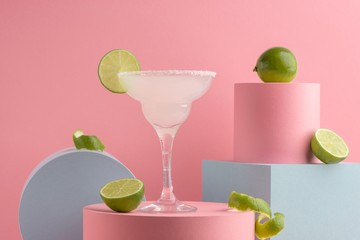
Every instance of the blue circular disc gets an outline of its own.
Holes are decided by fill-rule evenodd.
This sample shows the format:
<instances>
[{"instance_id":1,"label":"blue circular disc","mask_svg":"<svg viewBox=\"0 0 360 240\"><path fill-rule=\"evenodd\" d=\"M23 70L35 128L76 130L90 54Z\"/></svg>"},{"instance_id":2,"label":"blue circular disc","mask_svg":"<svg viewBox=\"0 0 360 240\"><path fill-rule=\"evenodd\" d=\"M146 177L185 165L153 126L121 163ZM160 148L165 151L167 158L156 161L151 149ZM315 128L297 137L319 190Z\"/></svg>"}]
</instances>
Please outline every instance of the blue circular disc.
<instances>
[{"instance_id":1,"label":"blue circular disc","mask_svg":"<svg viewBox=\"0 0 360 240\"><path fill-rule=\"evenodd\" d=\"M41 162L33 171L28 178L22 192L19 211L19 221L21 233L24 240L82 240L83 236L82 232L83 228L83 206L102 202L99 192L103 185L113 180L124 178L134 178L134 175L126 167L110 154L103 152L84 150L77 150L73 148L62 150L50 156Z\"/></svg>"}]
</instances>

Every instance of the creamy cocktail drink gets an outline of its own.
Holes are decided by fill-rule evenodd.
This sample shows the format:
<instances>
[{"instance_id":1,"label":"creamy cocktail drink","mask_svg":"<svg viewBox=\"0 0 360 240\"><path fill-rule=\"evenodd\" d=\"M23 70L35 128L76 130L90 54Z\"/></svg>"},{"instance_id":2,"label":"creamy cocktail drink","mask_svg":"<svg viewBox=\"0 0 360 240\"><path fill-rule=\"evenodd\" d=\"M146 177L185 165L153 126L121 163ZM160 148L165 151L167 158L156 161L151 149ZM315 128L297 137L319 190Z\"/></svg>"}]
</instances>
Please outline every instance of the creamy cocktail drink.
<instances>
[{"instance_id":1,"label":"creamy cocktail drink","mask_svg":"<svg viewBox=\"0 0 360 240\"><path fill-rule=\"evenodd\" d=\"M156 126L167 128L175 127L185 121L190 111L192 101L198 98L204 94L210 86L214 73L207 72L185 71L143 71L141 72L133 72L121 73L120 75L128 94L133 98L141 102L144 115L149 122Z\"/></svg>"}]
</instances>

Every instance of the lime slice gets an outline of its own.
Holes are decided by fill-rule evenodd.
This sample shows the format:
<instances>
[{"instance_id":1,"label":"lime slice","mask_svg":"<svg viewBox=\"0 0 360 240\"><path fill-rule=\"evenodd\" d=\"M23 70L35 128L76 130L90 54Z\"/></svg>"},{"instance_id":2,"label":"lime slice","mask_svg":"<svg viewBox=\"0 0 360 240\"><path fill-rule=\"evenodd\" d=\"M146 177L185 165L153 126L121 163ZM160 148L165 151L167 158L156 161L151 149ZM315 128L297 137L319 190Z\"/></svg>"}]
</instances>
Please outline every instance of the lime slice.
<instances>
[{"instance_id":1,"label":"lime slice","mask_svg":"<svg viewBox=\"0 0 360 240\"><path fill-rule=\"evenodd\" d=\"M274 213L275 218L271 218L271 210L267 202L259 198L255 198L245 194L233 191L230 196L228 202L228 207L236 209L240 211L250 211L248 210L254 211L260 213L256 220L255 225L255 232L256 236L260 239L268 238L277 235L284 227L284 215L280 213ZM267 221L261 224L262 219L270 219Z\"/></svg>"},{"instance_id":2,"label":"lime slice","mask_svg":"<svg viewBox=\"0 0 360 240\"><path fill-rule=\"evenodd\" d=\"M93 135L84 135L84 133L80 130L76 130L73 134L73 140L74 144L77 149L83 149L92 150L103 151L105 148L104 144L95 136Z\"/></svg>"},{"instance_id":3,"label":"lime slice","mask_svg":"<svg viewBox=\"0 0 360 240\"><path fill-rule=\"evenodd\" d=\"M258 75L262 81L267 82L291 82L295 77L297 73L297 61L295 56L289 49L281 47L274 47L265 51L259 58L253 71L257 72Z\"/></svg>"},{"instance_id":4,"label":"lime slice","mask_svg":"<svg viewBox=\"0 0 360 240\"><path fill-rule=\"evenodd\" d=\"M249 211L249 210L257 212L265 215L266 217L271 218L271 210L267 202L262 199L258 198L255 198L242 193L238 193L235 191L233 191L230 196L228 202L228 207L238 209L236 210L243 211Z\"/></svg>"},{"instance_id":5,"label":"lime slice","mask_svg":"<svg viewBox=\"0 0 360 240\"><path fill-rule=\"evenodd\" d=\"M135 56L130 52L126 50L122 49L116 49L109 52L103 56L99 64L98 69L98 74L102 85L110 91L116 93L125 93L127 89L123 86L120 76L119 78L119 73L123 72L136 71L140 71L140 66Z\"/></svg>"},{"instance_id":6,"label":"lime slice","mask_svg":"<svg viewBox=\"0 0 360 240\"><path fill-rule=\"evenodd\" d=\"M137 208L141 203L144 196L144 185L142 181L138 179L127 178L125 179L121 179L110 182L106 184L102 187L100 191L100 195L106 205L111 209L118 212L129 212Z\"/></svg>"},{"instance_id":7,"label":"lime slice","mask_svg":"<svg viewBox=\"0 0 360 240\"><path fill-rule=\"evenodd\" d=\"M332 131L328 129L317 129L311 140L311 147L312 151L317 158L323 162L327 164L332 164L340 162L345 159L346 159L349 154L349 150L346 144L342 138Z\"/></svg>"},{"instance_id":8,"label":"lime slice","mask_svg":"<svg viewBox=\"0 0 360 240\"><path fill-rule=\"evenodd\" d=\"M262 220L268 218L268 217L263 214L260 214L257 218L255 224L255 233L258 239L264 239L269 238L276 235L281 231L284 229L285 223L284 225L284 220L285 216L281 213L274 213L274 218L270 219L267 221L263 223L261 223Z\"/></svg>"}]
</instances>

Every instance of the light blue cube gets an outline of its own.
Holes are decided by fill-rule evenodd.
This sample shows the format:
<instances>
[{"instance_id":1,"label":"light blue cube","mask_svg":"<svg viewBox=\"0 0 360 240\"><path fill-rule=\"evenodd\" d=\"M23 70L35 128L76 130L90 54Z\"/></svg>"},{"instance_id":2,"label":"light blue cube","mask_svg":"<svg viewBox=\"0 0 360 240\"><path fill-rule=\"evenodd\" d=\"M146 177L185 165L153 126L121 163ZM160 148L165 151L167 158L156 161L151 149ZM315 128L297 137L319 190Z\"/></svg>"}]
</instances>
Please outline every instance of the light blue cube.
<instances>
[{"instance_id":1,"label":"light blue cube","mask_svg":"<svg viewBox=\"0 0 360 240\"><path fill-rule=\"evenodd\" d=\"M213 202L227 202L230 194L233 190L266 200L270 205L273 212L282 212L285 216L285 229L272 239L279 240L359 240L360 214L360 163L343 163L330 165L322 164L257 164L226 161L213 161L203 160L202 165L202 200Z\"/></svg>"}]
</instances>

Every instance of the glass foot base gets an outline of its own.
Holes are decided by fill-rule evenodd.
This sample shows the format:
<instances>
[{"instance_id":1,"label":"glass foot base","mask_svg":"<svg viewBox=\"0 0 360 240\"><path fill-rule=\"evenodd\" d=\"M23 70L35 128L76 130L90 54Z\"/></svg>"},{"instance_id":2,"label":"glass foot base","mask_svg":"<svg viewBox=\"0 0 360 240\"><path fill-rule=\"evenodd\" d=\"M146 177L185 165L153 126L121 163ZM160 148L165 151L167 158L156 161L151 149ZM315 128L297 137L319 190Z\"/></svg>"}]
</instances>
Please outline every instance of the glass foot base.
<instances>
[{"instance_id":1,"label":"glass foot base","mask_svg":"<svg viewBox=\"0 0 360 240\"><path fill-rule=\"evenodd\" d=\"M197 208L183 203L183 202L176 200L178 201L172 202L164 202L158 201L146 206L140 208L139 211L149 213L178 213L193 212L197 210Z\"/></svg>"}]
</instances>

